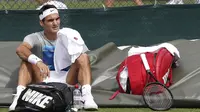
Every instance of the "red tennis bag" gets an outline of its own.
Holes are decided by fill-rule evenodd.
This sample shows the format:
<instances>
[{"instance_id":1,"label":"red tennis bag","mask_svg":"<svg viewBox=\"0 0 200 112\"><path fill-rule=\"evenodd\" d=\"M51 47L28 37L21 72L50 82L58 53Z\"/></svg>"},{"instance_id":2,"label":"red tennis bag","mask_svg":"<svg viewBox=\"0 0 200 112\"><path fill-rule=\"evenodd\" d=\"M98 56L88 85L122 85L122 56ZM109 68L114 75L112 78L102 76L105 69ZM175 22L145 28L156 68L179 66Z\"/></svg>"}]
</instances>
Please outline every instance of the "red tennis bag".
<instances>
[{"instance_id":1,"label":"red tennis bag","mask_svg":"<svg viewBox=\"0 0 200 112\"><path fill-rule=\"evenodd\" d=\"M145 86L147 82L148 74L147 74L142 61L140 54L136 54L128 57L122 62L118 70L118 72L116 78L117 81L119 86L119 90L114 93L111 97L110 100L116 97L116 96L119 92L123 93L127 93L137 95L142 95L143 91L143 89ZM156 79L161 83L166 85L166 87L169 87L172 83L172 65L174 62L174 57L167 49L163 47L154 52L145 52L145 54L149 64L151 70L155 76Z\"/></svg>"}]
</instances>

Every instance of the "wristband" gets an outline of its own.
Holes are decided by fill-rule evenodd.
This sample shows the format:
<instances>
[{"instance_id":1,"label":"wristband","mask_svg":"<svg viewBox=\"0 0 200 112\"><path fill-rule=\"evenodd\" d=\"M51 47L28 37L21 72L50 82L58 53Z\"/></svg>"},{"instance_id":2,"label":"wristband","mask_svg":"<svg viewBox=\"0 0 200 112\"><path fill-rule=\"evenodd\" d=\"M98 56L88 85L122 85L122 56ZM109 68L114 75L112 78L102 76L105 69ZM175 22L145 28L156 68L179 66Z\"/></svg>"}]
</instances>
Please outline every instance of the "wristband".
<instances>
[{"instance_id":1,"label":"wristband","mask_svg":"<svg viewBox=\"0 0 200 112\"><path fill-rule=\"evenodd\" d=\"M28 58L28 62L32 63L30 64L35 64L35 66L38 61L42 61L40 58L33 54L31 54Z\"/></svg>"}]
</instances>

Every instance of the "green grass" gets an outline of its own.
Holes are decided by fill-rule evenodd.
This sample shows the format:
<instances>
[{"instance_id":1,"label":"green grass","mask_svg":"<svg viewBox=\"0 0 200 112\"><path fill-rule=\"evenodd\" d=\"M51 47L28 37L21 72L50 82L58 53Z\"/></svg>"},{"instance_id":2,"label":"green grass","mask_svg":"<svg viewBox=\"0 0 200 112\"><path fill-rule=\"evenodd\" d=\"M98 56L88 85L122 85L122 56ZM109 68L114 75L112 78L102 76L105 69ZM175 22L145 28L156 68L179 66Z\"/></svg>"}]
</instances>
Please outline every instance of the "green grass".
<instances>
[{"instance_id":1,"label":"green grass","mask_svg":"<svg viewBox=\"0 0 200 112\"><path fill-rule=\"evenodd\" d=\"M151 112L153 111L147 108L100 108L98 112ZM189 109L183 108L185 109L179 108L181 109L176 109L174 108L168 111L165 112L200 112L200 109L193 108ZM4 108L2 108L1 107L0 112L8 112L8 109Z\"/></svg>"}]
</instances>

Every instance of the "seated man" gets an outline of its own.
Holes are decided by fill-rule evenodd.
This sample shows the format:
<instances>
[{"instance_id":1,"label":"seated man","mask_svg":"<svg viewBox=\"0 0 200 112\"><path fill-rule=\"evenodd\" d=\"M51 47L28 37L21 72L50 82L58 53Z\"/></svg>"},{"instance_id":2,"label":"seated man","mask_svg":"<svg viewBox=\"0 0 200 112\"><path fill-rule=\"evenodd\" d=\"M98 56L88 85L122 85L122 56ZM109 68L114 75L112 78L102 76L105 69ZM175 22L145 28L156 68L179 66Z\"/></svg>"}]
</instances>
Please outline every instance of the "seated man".
<instances>
[{"instance_id":1,"label":"seated man","mask_svg":"<svg viewBox=\"0 0 200 112\"><path fill-rule=\"evenodd\" d=\"M60 82L68 84L68 86L72 86L78 83L81 85L82 94L82 98L84 103L84 109L88 109L97 110L98 108L97 104L94 102L93 97L91 93L91 71L89 59L87 54L85 53L88 49L81 37L78 31L74 30L70 28L66 28L60 29L60 17L58 11L54 5L44 5L39 12L40 25L43 27L44 31L33 33L26 36L23 41L16 50L17 55L22 59L22 62L19 71L18 81L17 92L14 98L13 102L9 108L10 111L15 110L19 96L24 89L25 89L28 84L42 82L45 78L47 82Z\"/></svg>"}]
</instances>

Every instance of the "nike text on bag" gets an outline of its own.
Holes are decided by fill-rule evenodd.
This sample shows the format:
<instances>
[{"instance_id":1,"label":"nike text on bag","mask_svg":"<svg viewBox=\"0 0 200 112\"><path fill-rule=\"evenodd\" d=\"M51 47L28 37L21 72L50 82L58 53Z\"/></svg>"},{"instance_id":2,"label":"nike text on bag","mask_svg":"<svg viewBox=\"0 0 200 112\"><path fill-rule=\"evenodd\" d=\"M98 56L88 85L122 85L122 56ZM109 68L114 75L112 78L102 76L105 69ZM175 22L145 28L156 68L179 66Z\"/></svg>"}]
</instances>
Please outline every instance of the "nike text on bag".
<instances>
[{"instance_id":1,"label":"nike text on bag","mask_svg":"<svg viewBox=\"0 0 200 112\"><path fill-rule=\"evenodd\" d=\"M69 88L66 84L62 83L59 83L53 82L51 83L44 83L34 84L28 85L26 89L22 92L18 100L17 109L15 110L24 111L34 111L51 112L64 112L67 110L71 109L71 106L73 101L72 92L72 88Z\"/></svg>"},{"instance_id":2,"label":"nike text on bag","mask_svg":"<svg viewBox=\"0 0 200 112\"><path fill-rule=\"evenodd\" d=\"M119 90L114 93L111 97L110 100L114 99L117 95L119 93L125 93L137 95L142 95L143 91L144 88L147 82L149 75L146 74L146 71L143 64L141 59L140 54L136 54L128 57L120 64L116 78L117 81L119 86ZM176 62L175 60L175 56L170 53L166 48L163 47L153 52L145 52L150 68L150 69L154 74L156 79L161 83L166 85L166 87L169 87L172 83L172 66L173 68ZM150 79L149 81L155 81Z\"/></svg>"}]
</instances>

